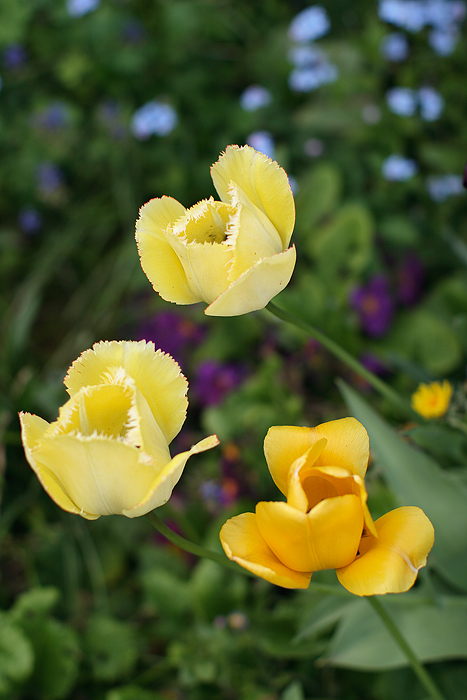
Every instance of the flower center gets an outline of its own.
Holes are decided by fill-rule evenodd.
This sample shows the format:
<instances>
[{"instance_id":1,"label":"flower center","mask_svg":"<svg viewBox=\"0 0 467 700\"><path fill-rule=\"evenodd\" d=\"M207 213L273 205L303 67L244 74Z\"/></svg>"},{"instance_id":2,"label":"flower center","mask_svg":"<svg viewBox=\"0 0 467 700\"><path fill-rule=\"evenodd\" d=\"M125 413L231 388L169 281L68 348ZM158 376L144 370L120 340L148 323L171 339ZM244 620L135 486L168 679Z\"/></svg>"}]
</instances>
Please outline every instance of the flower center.
<instances>
[{"instance_id":1,"label":"flower center","mask_svg":"<svg viewBox=\"0 0 467 700\"><path fill-rule=\"evenodd\" d=\"M175 224L173 231L175 235L184 237L187 243L195 242L200 243L221 243L226 240L227 230L227 226L232 210L230 205L210 199L201 201L188 210L186 216L180 221Z\"/></svg>"},{"instance_id":2,"label":"flower center","mask_svg":"<svg viewBox=\"0 0 467 700\"><path fill-rule=\"evenodd\" d=\"M304 480L302 485L307 497L308 503L308 512L320 502L328 498L332 498L339 495L336 486L329 480L322 476L307 476Z\"/></svg>"}]
</instances>

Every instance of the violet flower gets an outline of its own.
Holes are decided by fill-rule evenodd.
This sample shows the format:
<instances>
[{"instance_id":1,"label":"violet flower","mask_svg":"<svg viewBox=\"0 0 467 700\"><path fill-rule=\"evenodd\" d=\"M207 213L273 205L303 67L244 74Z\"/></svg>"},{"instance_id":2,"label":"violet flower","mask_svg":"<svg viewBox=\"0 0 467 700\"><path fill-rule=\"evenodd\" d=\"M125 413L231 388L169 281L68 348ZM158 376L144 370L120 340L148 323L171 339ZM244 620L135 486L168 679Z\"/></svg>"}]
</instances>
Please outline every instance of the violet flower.
<instances>
[{"instance_id":1,"label":"violet flower","mask_svg":"<svg viewBox=\"0 0 467 700\"><path fill-rule=\"evenodd\" d=\"M358 314L361 326L364 332L368 335L374 337L381 337L388 331L392 323L394 312L394 301L390 291L388 280L384 275L376 275L365 285L356 288L351 295L350 302Z\"/></svg>"}]
</instances>

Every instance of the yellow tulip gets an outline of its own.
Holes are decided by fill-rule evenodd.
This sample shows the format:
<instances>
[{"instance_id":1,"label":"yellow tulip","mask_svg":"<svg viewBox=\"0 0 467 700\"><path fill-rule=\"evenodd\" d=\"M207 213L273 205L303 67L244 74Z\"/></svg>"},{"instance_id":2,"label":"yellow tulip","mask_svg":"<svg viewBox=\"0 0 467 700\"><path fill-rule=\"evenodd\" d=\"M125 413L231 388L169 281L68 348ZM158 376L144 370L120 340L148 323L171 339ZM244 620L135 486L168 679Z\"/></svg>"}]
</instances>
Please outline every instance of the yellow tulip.
<instances>
[{"instance_id":1,"label":"yellow tulip","mask_svg":"<svg viewBox=\"0 0 467 700\"><path fill-rule=\"evenodd\" d=\"M282 426L270 428L265 440L265 455L272 478L287 500L278 502L259 502L254 513L245 513L226 521L220 533L221 543L228 557L253 573L277 585L288 588L307 588L313 572L326 569L335 569L341 584L351 592L360 596L401 592L410 588L415 581L419 569L425 565L427 556L434 542L433 526L420 508L414 507L398 508L373 522L367 506L367 494L364 482L369 456L368 436L363 426L354 418L344 418L311 428Z\"/></svg>"},{"instance_id":2,"label":"yellow tulip","mask_svg":"<svg viewBox=\"0 0 467 700\"><path fill-rule=\"evenodd\" d=\"M212 178L221 201L216 201L212 198L203 200L188 209L171 197L154 198L141 208L136 227L136 237L142 268L156 291L167 301L179 304L190 304L202 301L208 303L205 314L216 316L234 316L261 309L288 284L294 268L296 257L295 246L288 248L295 221L295 205L287 175L278 164L249 146L229 146L211 169Z\"/></svg>"},{"instance_id":3,"label":"yellow tulip","mask_svg":"<svg viewBox=\"0 0 467 700\"><path fill-rule=\"evenodd\" d=\"M219 440L214 435L204 439L189 450L171 458L168 445L181 429L186 416L188 383L173 358L159 350L155 352L153 343L125 341L99 342L84 353L71 365L64 380L70 399L60 408L58 419L50 424L39 417L28 413L20 413L23 446L28 461L48 495L63 509L92 520L102 515L121 514L131 518L143 515L166 502L179 479L190 456L216 446Z\"/></svg>"}]
</instances>

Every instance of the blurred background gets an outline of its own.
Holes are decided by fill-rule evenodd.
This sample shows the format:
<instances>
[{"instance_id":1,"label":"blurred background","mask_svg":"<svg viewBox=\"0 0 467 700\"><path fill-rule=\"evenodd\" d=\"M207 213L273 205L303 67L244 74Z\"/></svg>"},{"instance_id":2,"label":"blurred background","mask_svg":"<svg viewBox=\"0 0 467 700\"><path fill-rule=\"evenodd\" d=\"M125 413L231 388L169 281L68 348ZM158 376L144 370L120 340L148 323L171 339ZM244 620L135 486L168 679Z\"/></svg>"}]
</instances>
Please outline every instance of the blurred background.
<instances>
[{"instance_id":1,"label":"blurred background","mask_svg":"<svg viewBox=\"0 0 467 700\"><path fill-rule=\"evenodd\" d=\"M173 355L190 381L188 420L172 447L176 453L212 431L222 439L219 449L192 459L161 517L184 536L218 549L218 530L226 518L276 494L261 451L265 434L272 424L315 424L347 414L333 380L341 375L390 418L398 418L390 407L318 344L263 311L234 319L207 318L199 306L170 306L157 296L140 268L133 231L139 208L150 198L169 194L188 206L215 193L208 169L228 144L249 144L276 160L287 171L296 200L297 220L293 241L299 254L295 274L277 303L317 326L408 397L420 381L448 378L457 386L455 400L465 408L465 357L467 349L467 241L466 190L461 186L467 155L467 80L466 3L460 0L324 0L319 4L289 0L3 0L0 4L0 416L2 485L0 531L0 696L13 700L193 700L228 699L265 700L422 698L410 671L396 663L342 661L328 649L340 602L298 638L305 617L327 601L320 594L294 594L224 572L214 562L197 562L157 537L148 522L111 516L90 523L60 511L43 492L23 455L16 412L26 410L53 421L66 396L62 381L69 365L82 351L101 339L147 339ZM435 670L457 700L467 683L466 648L454 661L437 662ZM367 477L372 512L375 518L397 502L375 469ZM466 461L467 441L459 438L448 467ZM421 432L419 443L436 450L436 441Z\"/></svg>"}]
</instances>

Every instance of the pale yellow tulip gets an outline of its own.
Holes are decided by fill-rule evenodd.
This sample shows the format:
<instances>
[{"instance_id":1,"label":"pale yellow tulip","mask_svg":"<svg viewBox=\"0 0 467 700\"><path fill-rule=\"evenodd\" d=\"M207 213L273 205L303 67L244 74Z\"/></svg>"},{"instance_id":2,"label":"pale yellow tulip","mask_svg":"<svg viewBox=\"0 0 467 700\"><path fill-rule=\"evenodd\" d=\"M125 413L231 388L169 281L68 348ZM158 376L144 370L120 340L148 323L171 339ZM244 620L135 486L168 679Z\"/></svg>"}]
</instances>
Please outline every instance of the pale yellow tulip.
<instances>
[{"instance_id":1,"label":"pale yellow tulip","mask_svg":"<svg viewBox=\"0 0 467 700\"><path fill-rule=\"evenodd\" d=\"M216 316L234 316L261 309L289 283L295 264L296 257L295 246L288 248L295 221L295 207L292 193L286 173L278 164L249 146L229 146L211 169L212 178L221 201L216 201L212 198L200 201L188 210L172 197L153 198L141 208L136 227L136 237L142 268L153 286L163 299L179 304L189 304L203 301L207 303L206 314Z\"/></svg>"},{"instance_id":2,"label":"pale yellow tulip","mask_svg":"<svg viewBox=\"0 0 467 700\"><path fill-rule=\"evenodd\" d=\"M27 413L20 413L23 446L28 461L49 496L63 509L92 520L102 515L117 514L133 517L143 515L166 502L179 479L190 456L216 446L219 442L216 436L207 437L189 450L171 458L168 445L181 429L186 416L188 383L173 358L159 350L155 351L153 343L125 341L97 343L73 362L64 381L71 398L60 408L58 420L50 424L37 416Z\"/></svg>"},{"instance_id":3,"label":"pale yellow tulip","mask_svg":"<svg viewBox=\"0 0 467 700\"><path fill-rule=\"evenodd\" d=\"M413 586L419 569L424 566L434 540L433 526L420 508L414 507L397 508L373 523L367 504L367 494L364 481L369 455L368 435L362 425L353 418L346 418L311 428L282 426L270 428L265 440L265 454L270 472L276 484L286 497L286 502L259 502L254 513L245 513L227 521L220 532L221 543L228 557L250 571L274 584L288 588L307 588L313 572L326 569L335 569L342 585L357 596L402 592Z\"/></svg>"}]
</instances>

